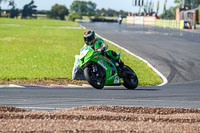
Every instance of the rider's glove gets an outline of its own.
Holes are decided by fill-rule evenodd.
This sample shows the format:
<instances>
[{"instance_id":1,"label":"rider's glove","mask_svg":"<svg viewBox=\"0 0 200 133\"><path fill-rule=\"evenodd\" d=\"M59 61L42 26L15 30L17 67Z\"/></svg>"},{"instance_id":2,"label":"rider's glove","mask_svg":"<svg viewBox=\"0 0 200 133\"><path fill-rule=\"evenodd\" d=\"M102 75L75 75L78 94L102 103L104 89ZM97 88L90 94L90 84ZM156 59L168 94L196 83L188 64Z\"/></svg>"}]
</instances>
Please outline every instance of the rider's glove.
<instances>
[{"instance_id":1,"label":"rider's glove","mask_svg":"<svg viewBox=\"0 0 200 133\"><path fill-rule=\"evenodd\" d=\"M94 51L101 52L101 48L97 49Z\"/></svg>"},{"instance_id":2,"label":"rider's glove","mask_svg":"<svg viewBox=\"0 0 200 133\"><path fill-rule=\"evenodd\" d=\"M106 52L105 51L105 48L100 48L95 50L95 51L102 53Z\"/></svg>"}]
</instances>

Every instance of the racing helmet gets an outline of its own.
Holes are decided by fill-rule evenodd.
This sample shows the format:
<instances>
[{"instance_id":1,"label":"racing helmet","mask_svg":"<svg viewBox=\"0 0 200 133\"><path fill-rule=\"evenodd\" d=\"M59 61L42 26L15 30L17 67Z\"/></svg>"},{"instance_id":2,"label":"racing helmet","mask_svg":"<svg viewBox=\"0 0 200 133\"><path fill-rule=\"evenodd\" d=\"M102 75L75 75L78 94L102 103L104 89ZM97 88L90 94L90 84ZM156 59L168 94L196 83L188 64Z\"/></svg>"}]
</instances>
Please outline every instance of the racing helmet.
<instances>
[{"instance_id":1,"label":"racing helmet","mask_svg":"<svg viewBox=\"0 0 200 133\"><path fill-rule=\"evenodd\" d=\"M94 38L95 40L95 32L91 30L89 30L85 32L84 35L84 40L87 45L92 45L93 43Z\"/></svg>"}]
</instances>

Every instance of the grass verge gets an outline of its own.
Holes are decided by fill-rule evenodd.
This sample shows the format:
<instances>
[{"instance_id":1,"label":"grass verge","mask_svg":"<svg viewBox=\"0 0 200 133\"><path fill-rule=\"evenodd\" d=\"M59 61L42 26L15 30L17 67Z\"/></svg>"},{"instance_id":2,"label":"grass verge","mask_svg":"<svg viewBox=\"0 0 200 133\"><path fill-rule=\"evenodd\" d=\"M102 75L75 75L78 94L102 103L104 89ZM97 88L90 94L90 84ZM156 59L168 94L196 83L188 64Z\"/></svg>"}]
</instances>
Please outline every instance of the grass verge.
<instances>
[{"instance_id":1,"label":"grass verge","mask_svg":"<svg viewBox=\"0 0 200 133\"><path fill-rule=\"evenodd\" d=\"M83 38L84 29L80 29L50 28L47 26L53 26L58 27L62 26L69 27L78 27L78 25L74 23L70 22L53 20L30 20L8 19L0 19L0 69L0 79L27 79L31 80L35 79L54 78L66 78L71 79L72 74L72 70L74 62L74 56L78 54L80 50L84 43ZM145 86L158 84L162 82L159 76L145 63L136 58L113 45L109 44L109 48L122 53L122 60L134 70L138 76L139 80L139 84Z\"/></svg>"},{"instance_id":2,"label":"grass verge","mask_svg":"<svg viewBox=\"0 0 200 133\"><path fill-rule=\"evenodd\" d=\"M30 27L35 26L52 26L59 27L63 26L70 27L79 27L79 25L72 22L61 21L48 19L39 19L41 20L35 19L14 19L0 18L0 25L7 26L26 26Z\"/></svg>"}]
</instances>

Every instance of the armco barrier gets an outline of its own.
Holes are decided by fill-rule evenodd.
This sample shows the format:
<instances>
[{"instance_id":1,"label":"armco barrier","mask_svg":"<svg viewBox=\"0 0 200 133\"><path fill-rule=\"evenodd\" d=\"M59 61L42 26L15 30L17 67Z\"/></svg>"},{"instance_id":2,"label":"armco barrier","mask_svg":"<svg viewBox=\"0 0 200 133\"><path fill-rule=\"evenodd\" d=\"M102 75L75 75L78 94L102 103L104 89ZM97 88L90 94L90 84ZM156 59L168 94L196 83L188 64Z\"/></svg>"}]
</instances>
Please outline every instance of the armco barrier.
<instances>
[{"instance_id":1,"label":"armco barrier","mask_svg":"<svg viewBox=\"0 0 200 133\"><path fill-rule=\"evenodd\" d=\"M135 24L144 24L144 17L142 16L136 16L135 19Z\"/></svg>"},{"instance_id":2,"label":"armco barrier","mask_svg":"<svg viewBox=\"0 0 200 133\"><path fill-rule=\"evenodd\" d=\"M135 17L133 16L127 16L127 23L130 24L135 24Z\"/></svg>"},{"instance_id":3,"label":"armco barrier","mask_svg":"<svg viewBox=\"0 0 200 133\"><path fill-rule=\"evenodd\" d=\"M137 16L127 16L127 23L132 24L137 24L150 25L162 27L167 28L182 29L184 29L184 22L183 20L179 22L179 21L174 20L170 20L156 19L156 17L151 17L147 16L149 17Z\"/></svg>"},{"instance_id":4,"label":"armco barrier","mask_svg":"<svg viewBox=\"0 0 200 133\"><path fill-rule=\"evenodd\" d=\"M179 22L175 20L167 20L157 19L155 23L155 26L167 28L182 29L184 29L184 21L181 21Z\"/></svg>"},{"instance_id":5,"label":"armco barrier","mask_svg":"<svg viewBox=\"0 0 200 133\"><path fill-rule=\"evenodd\" d=\"M144 17L144 25L155 25L156 17Z\"/></svg>"},{"instance_id":6,"label":"armco barrier","mask_svg":"<svg viewBox=\"0 0 200 133\"><path fill-rule=\"evenodd\" d=\"M127 23L131 24L135 24L150 25L155 25L155 22L156 18L154 17L150 17L136 16L127 16Z\"/></svg>"}]
</instances>

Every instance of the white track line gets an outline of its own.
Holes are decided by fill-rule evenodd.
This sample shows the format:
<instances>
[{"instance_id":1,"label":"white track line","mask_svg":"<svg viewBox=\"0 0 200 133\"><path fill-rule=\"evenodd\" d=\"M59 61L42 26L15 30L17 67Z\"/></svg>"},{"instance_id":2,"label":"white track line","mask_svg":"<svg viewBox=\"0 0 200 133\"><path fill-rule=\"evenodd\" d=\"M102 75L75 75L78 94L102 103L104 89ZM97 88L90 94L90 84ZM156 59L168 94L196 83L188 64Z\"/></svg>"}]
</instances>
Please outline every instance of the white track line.
<instances>
[{"instance_id":1,"label":"white track line","mask_svg":"<svg viewBox=\"0 0 200 133\"><path fill-rule=\"evenodd\" d=\"M163 81L164 82L156 86L162 86L168 83L168 81L166 77L154 67L146 60L142 58L141 57L136 55L123 47L122 47L116 43L113 42L107 39L96 33L96 35L103 39L116 46L120 48L130 54L136 57L146 63L148 64L146 65L149 65L152 69L154 71L162 78ZM82 26L84 30L85 29L87 28L81 25L81 28Z\"/></svg>"}]
</instances>

